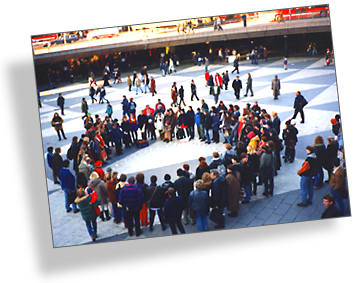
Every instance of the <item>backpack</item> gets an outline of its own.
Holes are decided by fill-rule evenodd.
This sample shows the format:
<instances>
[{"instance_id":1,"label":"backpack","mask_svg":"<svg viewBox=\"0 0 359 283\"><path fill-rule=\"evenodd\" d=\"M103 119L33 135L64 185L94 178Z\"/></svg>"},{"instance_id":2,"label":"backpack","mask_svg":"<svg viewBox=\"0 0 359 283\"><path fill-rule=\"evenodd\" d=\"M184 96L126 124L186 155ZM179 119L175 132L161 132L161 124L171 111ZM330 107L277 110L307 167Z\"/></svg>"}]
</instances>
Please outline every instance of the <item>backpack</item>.
<instances>
[{"instance_id":1,"label":"backpack","mask_svg":"<svg viewBox=\"0 0 359 283\"><path fill-rule=\"evenodd\" d=\"M67 159L72 160L75 158L75 154L74 154L72 145L71 145L67 152Z\"/></svg>"},{"instance_id":2,"label":"backpack","mask_svg":"<svg viewBox=\"0 0 359 283\"><path fill-rule=\"evenodd\" d=\"M220 175L225 177L226 175L226 167L223 163L219 165L218 164L217 170L218 170Z\"/></svg>"}]
</instances>

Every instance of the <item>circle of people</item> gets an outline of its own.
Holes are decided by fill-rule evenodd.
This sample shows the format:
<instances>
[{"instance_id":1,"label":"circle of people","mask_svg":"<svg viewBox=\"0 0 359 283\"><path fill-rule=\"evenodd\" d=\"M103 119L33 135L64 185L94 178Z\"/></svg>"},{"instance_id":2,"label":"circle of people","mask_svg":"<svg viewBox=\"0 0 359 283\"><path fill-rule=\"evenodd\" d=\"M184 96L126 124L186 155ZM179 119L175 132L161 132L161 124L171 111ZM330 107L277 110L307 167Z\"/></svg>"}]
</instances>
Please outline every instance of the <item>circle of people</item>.
<instances>
[{"instance_id":1,"label":"circle of people","mask_svg":"<svg viewBox=\"0 0 359 283\"><path fill-rule=\"evenodd\" d=\"M48 164L53 171L54 184L60 184L64 192L66 211L80 212L93 242L97 237L97 224L96 220L99 215L103 222L111 219L110 212L116 224L123 221L131 237L135 226L136 237L142 234L141 226L149 226L149 230L153 231L154 218L157 213L163 230L169 225L173 234L177 234L176 226L182 234L186 232L182 224L197 224L198 231L208 231L207 217L217 224L214 229L225 229L224 209L230 212L228 217L237 217L240 205L249 203L252 195L257 195L257 185L264 184L263 196L274 196L274 179L281 166L281 151L285 149L283 156L284 162L294 162L298 131L294 119L299 112L304 124L304 115L303 111L306 101L299 91L296 94L294 117L285 122L281 140L279 136L281 122L276 112L268 113L254 101L253 105L247 103L242 114L238 105L226 105L215 96L215 106L210 107L202 98L200 107L194 111L190 105L187 111L180 106L183 101L183 86L178 90L175 82L171 89L172 100L171 107L177 107L177 111L166 107L159 98L154 108L147 105L136 118L136 104L132 97L128 100L124 94L122 102L123 116L121 123L116 118L112 120L112 107L107 100L106 116L103 120L97 114L94 120L88 111L87 100L83 98L82 108L85 132L80 140L75 136L67 153L67 160L61 158L61 148L48 148L47 158ZM188 163L176 171L178 179L172 182L169 174L164 175L164 184L158 185L158 177L152 175L148 186L142 173L129 177L107 168L107 174L102 168L111 157L113 146L117 155L123 154L123 142L126 148L148 146L147 138L169 142L186 138L190 141L195 138L195 125L199 140L207 144L220 142L220 135L224 141L224 155L214 151L212 162L208 165L204 157L199 157L199 164L195 172L190 171ZM343 167L343 153L338 160L338 152L343 152L342 137L339 114L331 121L335 138L329 137L327 149L321 136L317 136L314 145L306 148L308 156L298 173L301 177L301 190L302 202L297 205L304 207L312 203L313 191L322 185L324 176L323 168L327 169L329 178L337 172L341 174L340 183L336 188L332 183L328 204L326 214L334 216L343 215L345 189L345 170L336 170ZM62 126L63 119L55 112L52 123L61 141L61 134L66 139ZM215 87L224 85L227 89L229 83L223 80L218 84L210 85L210 93L216 95ZM197 97L195 84L192 79L191 86L192 93L191 100ZM97 84L94 79L90 81L90 95L94 104L94 96L92 84ZM280 84L277 91L274 87L273 98L278 99ZM98 87L100 93L105 91L106 82ZM148 88L152 95L156 94L155 85ZM76 177L69 170L71 159ZM99 103L103 103L104 95L101 96ZM177 92L181 100L177 104ZM134 81L139 79L134 72ZM276 76L273 85L278 85ZM239 92L234 94L239 100ZM131 91L132 81L128 88Z\"/></svg>"}]
</instances>

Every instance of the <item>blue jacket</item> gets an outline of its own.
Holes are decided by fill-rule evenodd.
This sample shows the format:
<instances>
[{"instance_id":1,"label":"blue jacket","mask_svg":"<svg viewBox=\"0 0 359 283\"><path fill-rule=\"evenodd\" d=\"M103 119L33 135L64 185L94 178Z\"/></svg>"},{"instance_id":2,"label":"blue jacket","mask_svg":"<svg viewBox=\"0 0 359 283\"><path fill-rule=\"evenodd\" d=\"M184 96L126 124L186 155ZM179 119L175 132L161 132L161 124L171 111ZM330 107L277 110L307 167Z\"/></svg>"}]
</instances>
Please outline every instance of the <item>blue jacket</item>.
<instances>
[{"instance_id":1,"label":"blue jacket","mask_svg":"<svg viewBox=\"0 0 359 283\"><path fill-rule=\"evenodd\" d=\"M195 123L197 126L198 127L199 127L201 123L203 126L204 119L204 114L200 112L197 112L195 115Z\"/></svg>"},{"instance_id":2,"label":"blue jacket","mask_svg":"<svg viewBox=\"0 0 359 283\"><path fill-rule=\"evenodd\" d=\"M123 138L123 134L121 130L117 127L114 129L112 128L109 132L110 140L114 142L119 142Z\"/></svg>"},{"instance_id":3,"label":"blue jacket","mask_svg":"<svg viewBox=\"0 0 359 283\"><path fill-rule=\"evenodd\" d=\"M189 198L189 207L194 209L197 212L207 212L210 203L210 199L207 192L205 191L197 191L197 190L191 192Z\"/></svg>"},{"instance_id":4,"label":"blue jacket","mask_svg":"<svg viewBox=\"0 0 359 283\"><path fill-rule=\"evenodd\" d=\"M219 131L220 119L219 115L217 114L218 115L213 115L212 118L212 126L214 131Z\"/></svg>"},{"instance_id":5,"label":"blue jacket","mask_svg":"<svg viewBox=\"0 0 359 283\"><path fill-rule=\"evenodd\" d=\"M193 124L194 126L195 114L193 110L191 110L190 112L190 110L186 113L188 120L188 124L192 126Z\"/></svg>"},{"instance_id":6,"label":"blue jacket","mask_svg":"<svg viewBox=\"0 0 359 283\"><path fill-rule=\"evenodd\" d=\"M47 161L50 168L52 168L52 164L53 154L52 154L48 152L46 158L47 156Z\"/></svg>"},{"instance_id":7,"label":"blue jacket","mask_svg":"<svg viewBox=\"0 0 359 283\"><path fill-rule=\"evenodd\" d=\"M107 108L105 113L109 114L107 115L112 115L113 113L113 109L111 105L107 105Z\"/></svg>"},{"instance_id":8,"label":"blue jacket","mask_svg":"<svg viewBox=\"0 0 359 283\"><path fill-rule=\"evenodd\" d=\"M71 193L72 191L76 191L75 181L75 177L72 174L69 169L65 168L61 168L60 171L59 177L61 182L61 186L62 190L66 191L67 193Z\"/></svg>"},{"instance_id":9,"label":"blue jacket","mask_svg":"<svg viewBox=\"0 0 359 283\"><path fill-rule=\"evenodd\" d=\"M128 105L129 103L126 97L122 102L122 109L126 111L128 110Z\"/></svg>"}]
</instances>

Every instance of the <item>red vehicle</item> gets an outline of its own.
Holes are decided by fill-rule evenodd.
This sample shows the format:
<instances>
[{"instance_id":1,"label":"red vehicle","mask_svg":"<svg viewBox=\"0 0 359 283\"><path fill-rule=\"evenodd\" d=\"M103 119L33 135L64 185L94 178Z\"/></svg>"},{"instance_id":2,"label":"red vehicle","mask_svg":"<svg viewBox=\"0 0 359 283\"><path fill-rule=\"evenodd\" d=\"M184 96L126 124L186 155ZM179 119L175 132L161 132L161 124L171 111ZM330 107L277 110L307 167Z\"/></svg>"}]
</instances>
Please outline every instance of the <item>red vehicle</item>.
<instances>
[{"instance_id":1,"label":"red vehicle","mask_svg":"<svg viewBox=\"0 0 359 283\"><path fill-rule=\"evenodd\" d=\"M275 16L274 21L279 21L281 17L281 13L283 15L283 19L286 20L295 20L299 19L312 18L325 17L329 16L329 5L317 5L315 6L301 7L297 8L278 10L278 12Z\"/></svg>"},{"instance_id":2,"label":"red vehicle","mask_svg":"<svg viewBox=\"0 0 359 283\"><path fill-rule=\"evenodd\" d=\"M32 37L32 43L44 42L49 41L56 40L58 39L58 35L56 34L51 34L47 35L39 36Z\"/></svg>"}]
</instances>

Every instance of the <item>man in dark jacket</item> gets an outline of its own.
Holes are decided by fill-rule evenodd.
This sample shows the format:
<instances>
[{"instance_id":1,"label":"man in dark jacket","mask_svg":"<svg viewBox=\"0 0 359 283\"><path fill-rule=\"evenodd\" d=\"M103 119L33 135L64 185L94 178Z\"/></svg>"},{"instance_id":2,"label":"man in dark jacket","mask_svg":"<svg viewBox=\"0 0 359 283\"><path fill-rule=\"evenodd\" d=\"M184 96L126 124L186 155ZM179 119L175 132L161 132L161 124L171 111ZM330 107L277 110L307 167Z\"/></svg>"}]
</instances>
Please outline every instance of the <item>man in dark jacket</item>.
<instances>
[{"instance_id":1,"label":"man in dark jacket","mask_svg":"<svg viewBox=\"0 0 359 283\"><path fill-rule=\"evenodd\" d=\"M64 106L65 100L62 95L60 92L57 100L57 104L60 108L61 110L61 115L65 115L64 112Z\"/></svg>"},{"instance_id":2,"label":"man in dark jacket","mask_svg":"<svg viewBox=\"0 0 359 283\"><path fill-rule=\"evenodd\" d=\"M246 204L250 202L251 189L251 185L254 179L254 170L252 162L248 160L248 154L246 153L242 153L239 158L240 160L240 165L237 167L235 166L236 170L238 168L240 170L238 170L241 174L241 185L245 192L245 199L240 203L245 204Z\"/></svg>"},{"instance_id":3,"label":"man in dark jacket","mask_svg":"<svg viewBox=\"0 0 359 283\"><path fill-rule=\"evenodd\" d=\"M176 226L177 226L181 233L185 233L185 230L181 222L182 211L185 209L185 204L183 200L180 196L176 197L176 192L174 188L170 187L168 190L169 199L165 202L164 207L164 214L163 212L165 222L168 223L171 229L172 234L177 234L177 231Z\"/></svg>"},{"instance_id":4,"label":"man in dark jacket","mask_svg":"<svg viewBox=\"0 0 359 283\"><path fill-rule=\"evenodd\" d=\"M294 108L295 110L292 118L290 119L295 120L298 113L299 112L301 116L301 123L304 123L304 114L303 110L304 106L308 104L307 100L301 95L300 91L297 91L296 93L296 97L294 103Z\"/></svg>"},{"instance_id":5,"label":"man in dark jacket","mask_svg":"<svg viewBox=\"0 0 359 283\"><path fill-rule=\"evenodd\" d=\"M66 159L63 162L64 167L61 168L59 173L59 177L61 182L61 187L64 192L65 200L65 206L67 213L71 211L70 202L69 197L71 194L76 192L75 178L72 174L69 169L70 163L70 161ZM75 214L79 211L75 203L72 203L72 207L74 211Z\"/></svg>"},{"instance_id":6,"label":"man in dark jacket","mask_svg":"<svg viewBox=\"0 0 359 283\"><path fill-rule=\"evenodd\" d=\"M195 118L195 114L192 108L192 106L189 106L187 113L186 112L187 118L188 127L187 130L187 135L190 136L190 140L194 139L194 132Z\"/></svg>"},{"instance_id":7,"label":"man in dark jacket","mask_svg":"<svg viewBox=\"0 0 359 283\"><path fill-rule=\"evenodd\" d=\"M163 230L167 228L163 220L163 212L162 208L164 204L165 200L165 192L162 186L157 186L157 176L153 175L150 178L151 184L145 189L145 193L146 205L150 212L150 221L149 230L153 232L153 225L156 212L158 216Z\"/></svg>"},{"instance_id":8,"label":"man in dark jacket","mask_svg":"<svg viewBox=\"0 0 359 283\"><path fill-rule=\"evenodd\" d=\"M114 143L115 144L116 152L117 155L121 155L123 153L122 150L122 142L123 134L121 130L117 125L118 124L114 123L113 122L111 130L109 132L110 141Z\"/></svg>"},{"instance_id":9,"label":"man in dark jacket","mask_svg":"<svg viewBox=\"0 0 359 283\"><path fill-rule=\"evenodd\" d=\"M322 219L327 218L339 217L339 212L337 208L334 203L335 199L335 198L332 194L328 193L323 196L323 203L326 208L321 217Z\"/></svg>"},{"instance_id":10,"label":"man in dark jacket","mask_svg":"<svg viewBox=\"0 0 359 283\"><path fill-rule=\"evenodd\" d=\"M63 164L63 160L60 154L61 154L61 148L56 148L55 150L55 154L53 155L52 162L52 166L54 182L56 184L60 184L60 182L56 179L59 177L60 169L64 166Z\"/></svg>"},{"instance_id":11,"label":"man in dark jacket","mask_svg":"<svg viewBox=\"0 0 359 283\"><path fill-rule=\"evenodd\" d=\"M141 189L140 189L135 185L136 179L132 176L128 178L128 184L123 187L120 192L119 197L119 203L122 204L122 207L125 213L126 222L128 227L128 232L131 237L133 234L133 218L135 221L135 226L136 236L140 236L143 232L140 228L140 211L144 202L144 195Z\"/></svg>"},{"instance_id":12,"label":"man in dark jacket","mask_svg":"<svg viewBox=\"0 0 359 283\"><path fill-rule=\"evenodd\" d=\"M224 208L227 207L228 203L228 185L229 187L227 180L222 176L220 176L219 172L217 169L213 169L210 171L210 175L213 181L212 180L213 184L212 190L213 196L212 195L214 209L217 209L218 213L218 217L219 223L213 228L218 229L222 229L226 226L224 226L225 218L223 214Z\"/></svg>"},{"instance_id":13,"label":"man in dark jacket","mask_svg":"<svg viewBox=\"0 0 359 283\"><path fill-rule=\"evenodd\" d=\"M183 221L186 226L188 223L189 210L188 203L189 194L193 191L193 184L189 178L187 178L186 173L183 169L182 170L181 168L177 170L177 174L178 178L174 183L174 188L177 193L183 200L185 204L185 207L183 215L184 221ZM195 223L195 219L190 218L191 224L194 225Z\"/></svg>"},{"instance_id":14,"label":"man in dark jacket","mask_svg":"<svg viewBox=\"0 0 359 283\"><path fill-rule=\"evenodd\" d=\"M239 80L239 76L236 76L236 79L234 80L232 84L232 88L234 89L234 93L237 100L238 99L239 101L240 97L240 89L242 89L242 84L240 78Z\"/></svg>"}]
</instances>

